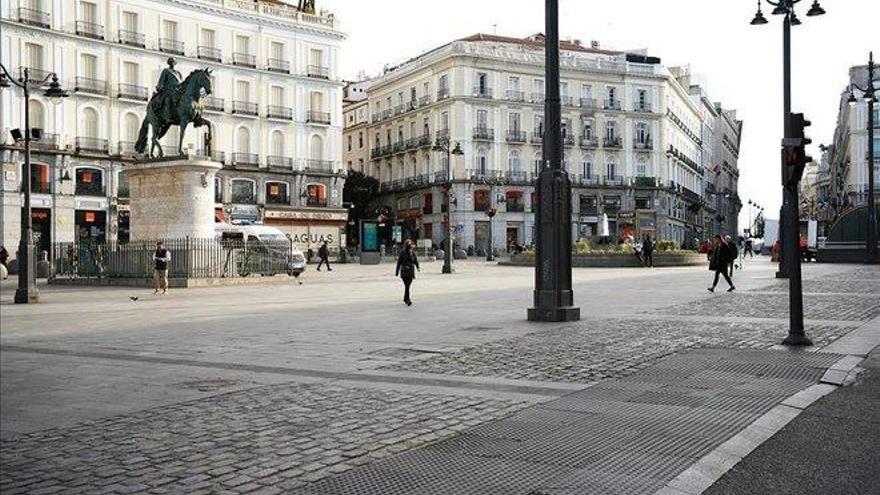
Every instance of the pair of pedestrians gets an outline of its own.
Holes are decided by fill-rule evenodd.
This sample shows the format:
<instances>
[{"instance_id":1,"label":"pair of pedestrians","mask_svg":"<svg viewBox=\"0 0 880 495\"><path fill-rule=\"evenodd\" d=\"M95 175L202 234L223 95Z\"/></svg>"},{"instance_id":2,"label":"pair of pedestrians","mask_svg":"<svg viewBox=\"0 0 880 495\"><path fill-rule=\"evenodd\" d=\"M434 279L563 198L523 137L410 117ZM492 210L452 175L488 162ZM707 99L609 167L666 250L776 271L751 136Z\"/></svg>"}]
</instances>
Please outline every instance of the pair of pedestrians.
<instances>
[{"instance_id":1,"label":"pair of pedestrians","mask_svg":"<svg viewBox=\"0 0 880 495\"><path fill-rule=\"evenodd\" d=\"M714 280L712 285L707 290L713 293L718 283L720 276L723 276L729 286L728 292L734 291L735 287L731 278L733 274L734 266L738 254L737 249L734 243L730 241L730 236L724 237L720 235L716 235L713 240L711 249L708 254L709 258L709 269L714 272Z\"/></svg>"}]
</instances>

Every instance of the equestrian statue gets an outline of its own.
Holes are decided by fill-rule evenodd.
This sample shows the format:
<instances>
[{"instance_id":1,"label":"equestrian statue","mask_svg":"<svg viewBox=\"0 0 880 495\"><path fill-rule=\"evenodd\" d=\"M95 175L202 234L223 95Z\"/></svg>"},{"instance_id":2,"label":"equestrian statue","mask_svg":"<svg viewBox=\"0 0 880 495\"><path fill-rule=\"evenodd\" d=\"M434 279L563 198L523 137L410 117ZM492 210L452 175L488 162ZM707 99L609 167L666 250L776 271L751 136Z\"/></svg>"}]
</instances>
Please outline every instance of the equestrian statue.
<instances>
[{"instance_id":1,"label":"equestrian statue","mask_svg":"<svg viewBox=\"0 0 880 495\"><path fill-rule=\"evenodd\" d=\"M180 72L175 69L175 59L168 58L168 67L163 69L155 91L148 103L146 116L143 120L134 150L142 154L147 150L148 131L152 128L151 144L148 156L162 158L164 154L159 140L164 136L172 125L178 125L180 129L177 149L178 155L183 155L182 145L186 129L191 124L195 127L207 126L206 148L210 148L211 136L210 122L202 117L201 97L212 93L211 69L199 69L192 71L182 82ZM210 154L210 149L205 150Z\"/></svg>"}]
</instances>

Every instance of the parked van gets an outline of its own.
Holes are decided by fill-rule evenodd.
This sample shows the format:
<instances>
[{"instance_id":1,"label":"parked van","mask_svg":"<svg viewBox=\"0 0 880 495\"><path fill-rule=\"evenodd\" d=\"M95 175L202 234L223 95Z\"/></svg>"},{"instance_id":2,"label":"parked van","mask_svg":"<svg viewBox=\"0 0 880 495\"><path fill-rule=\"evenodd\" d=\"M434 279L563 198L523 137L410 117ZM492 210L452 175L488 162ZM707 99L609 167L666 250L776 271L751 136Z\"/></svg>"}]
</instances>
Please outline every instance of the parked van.
<instances>
[{"instance_id":1,"label":"parked van","mask_svg":"<svg viewBox=\"0 0 880 495\"><path fill-rule=\"evenodd\" d=\"M268 277L282 272L297 277L306 270L306 261L303 254L282 231L276 228L263 225L240 225L224 223L215 223L215 237L224 247L228 254L228 260L235 263L235 267L239 276L247 276L255 272Z\"/></svg>"}]
</instances>

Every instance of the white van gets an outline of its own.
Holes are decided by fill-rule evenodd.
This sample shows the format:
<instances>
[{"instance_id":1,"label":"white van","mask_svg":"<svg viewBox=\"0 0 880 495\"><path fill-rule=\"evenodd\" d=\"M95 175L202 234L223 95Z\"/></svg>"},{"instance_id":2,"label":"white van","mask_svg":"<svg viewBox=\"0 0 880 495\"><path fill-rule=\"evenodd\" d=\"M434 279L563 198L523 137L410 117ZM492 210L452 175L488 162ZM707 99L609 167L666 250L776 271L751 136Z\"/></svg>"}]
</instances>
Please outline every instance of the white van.
<instances>
[{"instance_id":1,"label":"white van","mask_svg":"<svg viewBox=\"0 0 880 495\"><path fill-rule=\"evenodd\" d=\"M262 275L274 275L278 273L285 273L297 277L305 271L306 267L305 256L287 236L277 228L263 225L240 225L225 223L215 223L215 238L226 246L232 251L240 252L238 267L239 275L246 276L252 273L258 273Z\"/></svg>"}]
</instances>

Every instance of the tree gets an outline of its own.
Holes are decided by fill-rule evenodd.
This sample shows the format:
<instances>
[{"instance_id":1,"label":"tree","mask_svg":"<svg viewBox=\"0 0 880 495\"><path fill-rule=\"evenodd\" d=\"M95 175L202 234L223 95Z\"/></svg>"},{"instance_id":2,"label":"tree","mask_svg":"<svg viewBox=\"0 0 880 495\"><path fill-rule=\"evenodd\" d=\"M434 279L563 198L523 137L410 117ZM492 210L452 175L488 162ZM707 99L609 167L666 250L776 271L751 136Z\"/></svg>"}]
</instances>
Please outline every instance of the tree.
<instances>
[{"instance_id":1,"label":"tree","mask_svg":"<svg viewBox=\"0 0 880 495\"><path fill-rule=\"evenodd\" d=\"M343 189L343 202L349 206L348 245L357 245L359 241L359 226L361 220L373 218L373 212L370 205L379 197L379 183L377 179L354 170L349 170Z\"/></svg>"}]
</instances>

